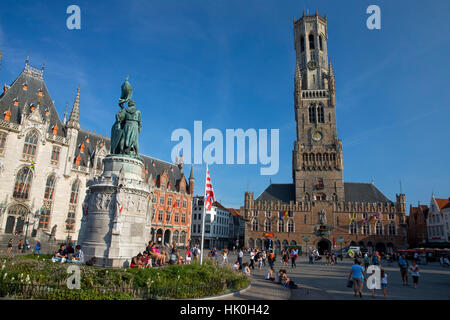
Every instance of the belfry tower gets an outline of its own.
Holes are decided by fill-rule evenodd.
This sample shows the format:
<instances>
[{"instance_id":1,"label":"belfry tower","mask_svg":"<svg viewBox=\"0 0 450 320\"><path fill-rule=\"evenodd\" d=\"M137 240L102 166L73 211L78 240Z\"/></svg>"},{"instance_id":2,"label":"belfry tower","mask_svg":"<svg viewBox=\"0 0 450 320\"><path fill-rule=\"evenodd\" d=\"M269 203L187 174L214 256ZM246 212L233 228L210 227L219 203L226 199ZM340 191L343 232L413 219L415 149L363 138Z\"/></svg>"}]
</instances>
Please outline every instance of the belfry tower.
<instances>
[{"instance_id":1,"label":"belfry tower","mask_svg":"<svg viewBox=\"0 0 450 320\"><path fill-rule=\"evenodd\" d=\"M293 152L293 176L296 201L339 201L344 200L343 167L342 144L337 135L336 116L335 78L332 65L328 59L327 44L328 37L326 16L321 18L316 10L315 15L304 15L298 20L294 20L294 42L296 53L296 60L294 102L295 117L297 125L296 139Z\"/></svg>"}]
</instances>

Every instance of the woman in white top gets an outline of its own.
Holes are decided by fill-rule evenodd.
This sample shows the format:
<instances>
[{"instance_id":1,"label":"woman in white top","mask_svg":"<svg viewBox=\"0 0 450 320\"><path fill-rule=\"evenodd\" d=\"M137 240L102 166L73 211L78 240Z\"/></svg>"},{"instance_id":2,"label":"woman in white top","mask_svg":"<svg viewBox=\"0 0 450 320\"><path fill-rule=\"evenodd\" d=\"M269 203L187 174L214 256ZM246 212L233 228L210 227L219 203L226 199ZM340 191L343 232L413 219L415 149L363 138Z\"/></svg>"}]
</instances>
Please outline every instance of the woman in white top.
<instances>
[{"instance_id":1,"label":"woman in white top","mask_svg":"<svg viewBox=\"0 0 450 320\"><path fill-rule=\"evenodd\" d=\"M410 272L413 279L414 288L417 288L418 283L419 279L419 270L420 270L418 266L417 267L416 262L417 261L413 260L411 265L409 267L409 272Z\"/></svg>"},{"instance_id":2,"label":"woman in white top","mask_svg":"<svg viewBox=\"0 0 450 320\"><path fill-rule=\"evenodd\" d=\"M222 265L228 264L228 257L227 259L228 254L228 250L226 249L223 250L223 254L222 256L223 258Z\"/></svg>"}]
</instances>

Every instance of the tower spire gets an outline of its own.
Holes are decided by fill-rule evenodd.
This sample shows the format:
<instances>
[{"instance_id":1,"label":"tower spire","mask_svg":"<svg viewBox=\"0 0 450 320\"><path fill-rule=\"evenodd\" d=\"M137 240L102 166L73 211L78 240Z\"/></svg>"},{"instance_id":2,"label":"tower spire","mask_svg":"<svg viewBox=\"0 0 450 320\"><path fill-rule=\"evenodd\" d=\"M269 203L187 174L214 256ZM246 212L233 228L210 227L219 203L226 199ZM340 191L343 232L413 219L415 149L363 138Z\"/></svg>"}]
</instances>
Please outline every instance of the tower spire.
<instances>
[{"instance_id":1,"label":"tower spire","mask_svg":"<svg viewBox=\"0 0 450 320\"><path fill-rule=\"evenodd\" d=\"M76 97L73 105L69 120L67 123L67 127L70 128L80 129L79 118L79 100L80 90L80 86L78 86Z\"/></svg>"}]
</instances>

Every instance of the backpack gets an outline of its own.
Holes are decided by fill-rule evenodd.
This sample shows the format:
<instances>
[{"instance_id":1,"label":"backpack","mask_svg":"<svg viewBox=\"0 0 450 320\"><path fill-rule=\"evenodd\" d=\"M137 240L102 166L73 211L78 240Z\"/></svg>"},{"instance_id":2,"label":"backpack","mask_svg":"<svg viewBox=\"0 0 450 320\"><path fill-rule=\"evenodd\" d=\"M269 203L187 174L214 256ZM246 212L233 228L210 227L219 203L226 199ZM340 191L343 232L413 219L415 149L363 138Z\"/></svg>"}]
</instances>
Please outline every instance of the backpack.
<instances>
[{"instance_id":1,"label":"backpack","mask_svg":"<svg viewBox=\"0 0 450 320\"><path fill-rule=\"evenodd\" d=\"M193 253L194 256L197 256L198 254L198 250L199 249L195 248L192 253Z\"/></svg>"}]
</instances>

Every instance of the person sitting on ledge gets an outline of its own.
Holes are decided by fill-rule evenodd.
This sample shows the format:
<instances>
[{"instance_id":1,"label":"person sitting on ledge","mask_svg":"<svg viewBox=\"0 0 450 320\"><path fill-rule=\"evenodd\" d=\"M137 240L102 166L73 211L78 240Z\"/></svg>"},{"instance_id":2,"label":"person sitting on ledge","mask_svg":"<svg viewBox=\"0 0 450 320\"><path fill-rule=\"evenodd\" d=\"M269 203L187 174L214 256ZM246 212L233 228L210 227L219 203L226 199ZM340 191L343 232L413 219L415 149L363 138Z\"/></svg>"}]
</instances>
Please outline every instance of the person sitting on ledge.
<instances>
[{"instance_id":1,"label":"person sitting on ledge","mask_svg":"<svg viewBox=\"0 0 450 320\"><path fill-rule=\"evenodd\" d=\"M130 263L130 268L142 268L142 263L141 259L142 255L141 253L138 253L138 255L132 258L131 265Z\"/></svg>"},{"instance_id":2,"label":"person sitting on ledge","mask_svg":"<svg viewBox=\"0 0 450 320\"><path fill-rule=\"evenodd\" d=\"M59 262L64 263L67 259L67 252L64 245L61 245L59 250L55 252L54 256L52 258L52 262Z\"/></svg>"},{"instance_id":3,"label":"person sitting on ledge","mask_svg":"<svg viewBox=\"0 0 450 320\"><path fill-rule=\"evenodd\" d=\"M287 275L286 270L280 270L281 274L281 284L286 287L292 289L296 289L299 287L293 282L295 281L290 280Z\"/></svg>"},{"instance_id":4,"label":"person sitting on ledge","mask_svg":"<svg viewBox=\"0 0 450 320\"><path fill-rule=\"evenodd\" d=\"M251 274L250 270L249 265L248 263L244 263L243 266L243 270L245 274L245 275L250 276L251 276Z\"/></svg>"},{"instance_id":5,"label":"person sitting on ledge","mask_svg":"<svg viewBox=\"0 0 450 320\"><path fill-rule=\"evenodd\" d=\"M179 255L177 251L177 248L175 247L171 250L169 263L170 265L177 264L179 261Z\"/></svg>"},{"instance_id":6,"label":"person sitting on ledge","mask_svg":"<svg viewBox=\"0 0 450 320\"><path fill-rule=\"evenodd\" d=\"M236 261L234 265L232 267L233 270L239 270L239 261Z\"/></svg>"},{"instance_id":7,"label":"person sitting on ledge","mask_svg":"<svg viewBox=\"0 0 450 320\"><path fill-rule=\"evenodd\" d=\"M77 264L84 264L84 254L82 250L80 245L78 245L75 247L75 251L74 256L72 261L76 263Z\"/></svg>"},{"instance_id":8,"label":"person sitting on ledge","mask_svg":"<svg viewBox=\"0 0 450 320\"><path fill-rule=\"evenodd\" d=\"M142 264L143 269L144 268L148 267L152 267L150 258L147 251L144 251L143 255L140 260Z\"/></svg>"},{"instance_id":9,"label":"person sitting on ledge","mask_svg":"<svg viewBox=\"0 0 450 320\"><path fill-rule=\"evenodd\" d=\"M275 279L274 274L274 270L275 269L271 268L267 271L265 278L267 280L269 280L274 281Z\"/></svg>"}]
</instances>

